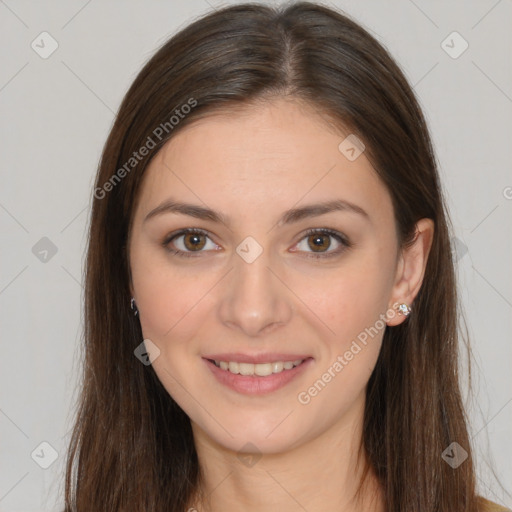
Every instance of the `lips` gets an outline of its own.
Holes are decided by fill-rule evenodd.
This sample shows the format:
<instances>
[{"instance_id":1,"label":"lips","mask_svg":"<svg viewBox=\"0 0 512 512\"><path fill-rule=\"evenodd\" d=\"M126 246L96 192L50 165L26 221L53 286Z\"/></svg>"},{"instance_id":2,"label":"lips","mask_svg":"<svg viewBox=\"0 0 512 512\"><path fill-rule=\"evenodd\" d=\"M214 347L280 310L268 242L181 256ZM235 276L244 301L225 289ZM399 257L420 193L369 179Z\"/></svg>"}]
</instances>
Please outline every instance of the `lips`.
<instances>
[{"instance_id":1,"label":"lips","mask_svg":"<svg viewBox=\"0 0 512 512\"><path fill-rule=\"evenodd\" d=\"M306 355L308 354L264 353L251 355L242 353L221 353L217 354L204 355L203 358L215 361L231 361L241 363L250 363L254 364L263 363L269 363L281 361L289 361L304 360L312 356Z\"/></svg>"},{"instance_id":2,"label":"lips","mask_svg":"<svg viewBox=\"0 0 512 512\"><path fill-rule=\"evenodd\" d=\"M233 361L221 361L215 360L213 361L215 365L223 370L229 371L234 374L247 375L267 376L272 374L279 373L290 370L302 363L302 359L292 361L280 361L252 364L254 363L244 363Z\"/></svg>"},{"instance_id":3,"label":"lips","mask_svg":"<svg viewBox=\"0 0 512 512\"><path fill-rule=\"evenodd\" d=\"M295 354L269 353L254 355L236 353L224 354L213 354L203 357L208 367L219 382L240 393L247 394L262 394L277 390L290 382L307 368L314 361L310 356L302 354Z\"/></svg>"}]
</instances>

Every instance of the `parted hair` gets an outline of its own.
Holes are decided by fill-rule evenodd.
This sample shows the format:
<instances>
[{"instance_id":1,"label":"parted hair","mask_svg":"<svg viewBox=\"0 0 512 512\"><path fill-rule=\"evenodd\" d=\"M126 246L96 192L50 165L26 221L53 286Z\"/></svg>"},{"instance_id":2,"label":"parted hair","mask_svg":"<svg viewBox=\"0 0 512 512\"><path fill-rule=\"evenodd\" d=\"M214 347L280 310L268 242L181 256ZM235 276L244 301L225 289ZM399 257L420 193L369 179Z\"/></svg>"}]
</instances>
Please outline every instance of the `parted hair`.
<instances>
[{"instance_id":1,"label":"parted hair","mask_svg":"<svg viewBox=\"0 0 512 512\"><path fill-rule=\"evenodd\" d=\"M414 240L416 222L424 217L434 220L435 230L423 281L410 317L403 324L385 329L380 354L367 386L361 451L368 471L371 467L382 487L388 512L478 512L473 458L459 379L459 305L450 237L451 227L429 132L422 110L404 74L389 53L370 33L343 13L318 3L298 2L276 6L249 3L229 6L200 16L166 41L142 68L123 99L106 142L97 171L88 235L84 298L83 368L65 474L65 512L107 511L112 512L185 512L202 481L189 418L164 388L151 366L142 365L133 352L143 339L139 319L130 312L129 266L127 243L141 182L149 162L175 133L204 116L281 97L292 97L309 103L329 123L356 135L366 146L365 154L392 197L398 243L404 248ZM443 460L442 453L455 440L469 454L456 469ZM135 151L147 144L149 136L153 143L145 156L127 166ZM191 105L191 97L195 106L180 111L179 121L170 126L169 120L182 105ZM123 180L111 182L115 174Z\"/></svg>"}]
</instances>

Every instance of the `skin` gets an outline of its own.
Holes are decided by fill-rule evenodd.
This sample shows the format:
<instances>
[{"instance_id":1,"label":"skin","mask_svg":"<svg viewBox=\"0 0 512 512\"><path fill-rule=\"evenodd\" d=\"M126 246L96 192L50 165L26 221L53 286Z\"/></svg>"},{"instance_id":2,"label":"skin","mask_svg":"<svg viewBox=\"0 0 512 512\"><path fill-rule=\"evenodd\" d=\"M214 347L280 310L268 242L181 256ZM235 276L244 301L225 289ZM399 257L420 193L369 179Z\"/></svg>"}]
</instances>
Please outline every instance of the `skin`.
<instances>
[{"instance_id":1,"label":"skin","mask_svg":"<svg viewBox=\"0 0 512 512\"><path fill-rule=\"evenodd\" d=\"M407 318L389 312L396 301L411 305L420 288L435 227L429 218L418 221L416 242L404 252L398 248L391 197L363 153L351 162L337 148L347 134L341 135L310 107L296 100L281 99L200 120L177 132L149 164L136 206L129 242L132 293L136 301L144 337L151 340L161 351L152 366L166 389L190 417L199 460L204 473L204 503L196 496L190 506L198 510L225 511L236 505L243 510L322 511L384 510L381 492L372 473L361 504L352 501L362 466L356 450L360 443L366 387L380 350L385 325L362 348L307 404L298 402L298 394L308 390L367 327L378 326L379 315L388 313L387 326L397 325ZM242 395L217 382L201 355L224 352L276 352L308 354L314 359L304 372L281 389L259 396ZM336 211L287 225L276 222L287 209L335 199L348 200L366 210L369 219L349 211ZM145 215L169 198L213 209L231 218L229 225L175 213L159 214L144 222ZM162 244L168 234L191 226L209 232L211 236L199 238L201 252L189 258L173 255ZM315 238L304 234L310 228L338 230L354 244L347 249L328 234L321 238L324 253L342 252L330 258L315 259ZM239 256L235 248L249 235L263 248L263 253L250 264ZM167 247L193 252L194 235L177 237Z\"/></svg>"}]
</instances>

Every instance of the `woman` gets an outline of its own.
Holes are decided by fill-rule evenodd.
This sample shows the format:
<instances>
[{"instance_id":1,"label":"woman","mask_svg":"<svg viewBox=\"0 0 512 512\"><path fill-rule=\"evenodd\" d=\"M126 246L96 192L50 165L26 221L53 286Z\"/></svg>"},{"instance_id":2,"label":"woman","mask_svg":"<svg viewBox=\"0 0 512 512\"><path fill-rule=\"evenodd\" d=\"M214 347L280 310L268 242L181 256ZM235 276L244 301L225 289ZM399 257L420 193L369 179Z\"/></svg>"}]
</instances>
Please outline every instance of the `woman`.
<instances>
[{"instance_id":1,"label":"woman","mask_svg":"<svg viewBox=\"0 0 512 512\"><path fill-rule=\"evenodd\" d=\"M422 112L400 69L381 45L352 20L323 6L302 2L278 9L249 3L218 10L190 24L164 44L140 72L123 101L103 153L95 185L86 270L84 381L66 469L66 510L151 511L198 511L255 510L469 512L501 509L476 495L473 459L457 377L457 296L450 242L450 226L429 135Z\"/></svg>"}]
</instances>

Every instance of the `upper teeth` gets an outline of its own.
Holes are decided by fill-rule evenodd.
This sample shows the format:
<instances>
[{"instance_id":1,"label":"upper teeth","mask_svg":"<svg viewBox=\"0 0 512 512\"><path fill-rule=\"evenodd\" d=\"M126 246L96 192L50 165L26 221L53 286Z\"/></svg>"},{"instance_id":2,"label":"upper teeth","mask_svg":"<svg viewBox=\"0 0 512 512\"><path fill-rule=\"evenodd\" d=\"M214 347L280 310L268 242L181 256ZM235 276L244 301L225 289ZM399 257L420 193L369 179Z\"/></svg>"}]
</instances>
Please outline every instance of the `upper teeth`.
<instances>
[{"instance_id":1,"label":"upper teeth","mask_svg":"<svg viewBox=\"0 0 512 512\"><path fill-rule=\"evenodd\" d=\"M234 374L239 374L247 376L255 375L260 376L267 376L273 373L279 373L285 370L289 370L303 362L303 360L299 360L282 362L282 361L263 363L258 364L220 361L214 360L215 365L224 370L227 370Z\"/></svg>"}]
</instances>

